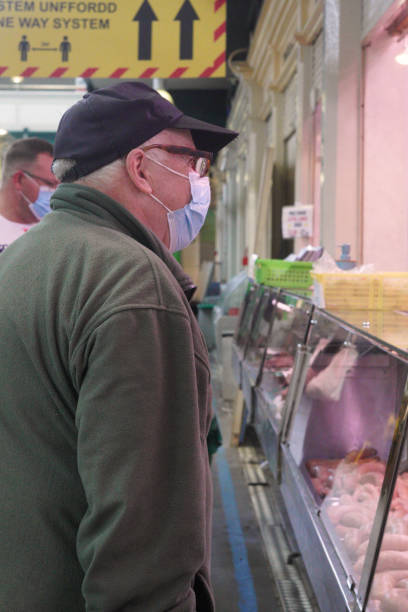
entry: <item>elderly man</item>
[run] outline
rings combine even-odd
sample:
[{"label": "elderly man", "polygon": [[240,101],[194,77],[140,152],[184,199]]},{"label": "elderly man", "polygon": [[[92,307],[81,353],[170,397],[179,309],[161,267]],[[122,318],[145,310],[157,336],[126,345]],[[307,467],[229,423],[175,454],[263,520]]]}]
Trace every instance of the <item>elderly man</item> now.
[{"label": "elderly man", "polygon": [[187,299],[194,286],[170,253],[187,245],[201,228],[210,200],[208,172],[211,155],[235,137],[235,133],[186,116],[148,87],[132,81],[90,93],[64,114],[57,132],[53,170],[62,183],[51,200],[54,211],[0,257],[0,325],[2,336],[0,347],[0,480],[2,502],[0,506],[0,601],[12,612],[162,612],[214,611],[209,572],[212,497],[206,438],[211,418],[210,376],[206,347]]},{"label": "elderly man", "polygon": [[0,252],[4,250],[10,243],[23,234],[50,210],[50,198],[57,185],[58,181],[51,170],[53,155],[53,147],[48,141],[38,138],[25,138],[13,141],[5,150],[2,161],[2,177],[0,189]]}]

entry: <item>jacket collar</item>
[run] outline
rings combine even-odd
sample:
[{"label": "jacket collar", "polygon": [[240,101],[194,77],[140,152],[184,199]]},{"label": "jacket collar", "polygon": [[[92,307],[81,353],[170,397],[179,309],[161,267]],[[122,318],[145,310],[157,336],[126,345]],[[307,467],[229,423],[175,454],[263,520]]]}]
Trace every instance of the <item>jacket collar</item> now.
[{"label": "jacket collar", "polygon": [[83,217],[91,217],[94,223],[115,228],[131,237],[154,252],[166,265],[177,280],[189,301],[190,301],[196,289],[193,282],[169,251],[158,238],[123,206],[105,194],[93,188],[73,183],[65,183],[58,186],[51,199],[51,209],[56,210],[66,210]]}]

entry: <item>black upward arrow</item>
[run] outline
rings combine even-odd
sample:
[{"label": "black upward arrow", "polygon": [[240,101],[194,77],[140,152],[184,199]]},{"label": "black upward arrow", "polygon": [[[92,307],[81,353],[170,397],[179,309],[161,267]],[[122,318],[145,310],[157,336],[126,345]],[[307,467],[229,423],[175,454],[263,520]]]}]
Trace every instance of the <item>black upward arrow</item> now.
[{"label": "black upward arrow", "polygon": [[150,60],[152,51],[152,22],[158,20],[150,5],[148,0],[144,0],[143,4],[140,7],[133,19],[133,21],[139,21],[139,37],[138,60]]},{"label": "black upward arrow", "polygon": [[180,21],[180,59],[193,59],[193,24],[194,20],[200,20],[189,0],[185,0],[181,8],[174,19]]}]

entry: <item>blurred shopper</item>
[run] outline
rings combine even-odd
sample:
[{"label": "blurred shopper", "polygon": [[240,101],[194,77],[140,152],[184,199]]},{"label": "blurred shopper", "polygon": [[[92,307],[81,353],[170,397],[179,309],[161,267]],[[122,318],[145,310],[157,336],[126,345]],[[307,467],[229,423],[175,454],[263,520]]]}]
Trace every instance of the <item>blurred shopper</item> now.
[{"label": "blurred shopper", "polygon": [[234,132],[187,117],[152,89],[132,81],[89,93],[64,114],[56,134],[53,171],[62,182],[51,201],[54,212],[8,248],[0,260],[0,421],[0,503],[0,600],[12,611],[71,612],[163,612],[212,612],[214,608],[209,573],[212,491],[206,438],[212,417],[209,367],[205,343],[187,299],[195,288],[171,253],[186,246],[194,239],[204,221],[210,201],[208,172],[211,155],[237,136]]},{"label": "blurred shopper", "polygon": [[53,147],[48,141],[38,138],[24,138],[15,141],[7,147],[4,153],[2,163],[2,177],[0,189],[0,252],[4,250],[9,244],[23,234],[50,210],[50,198],[57,185],[58,181],[51,170],[51,166],[53,158]]}]

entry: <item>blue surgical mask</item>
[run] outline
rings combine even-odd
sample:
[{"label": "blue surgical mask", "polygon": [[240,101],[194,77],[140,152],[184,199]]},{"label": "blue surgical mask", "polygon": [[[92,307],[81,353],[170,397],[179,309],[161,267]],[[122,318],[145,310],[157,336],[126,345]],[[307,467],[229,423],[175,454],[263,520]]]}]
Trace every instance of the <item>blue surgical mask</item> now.
[{"label": "blue surgical mask", "polygon": [[[50,204],[50,200],[55,190],[47,187],[39,186],[39,192],[37,198],[34,202],[31,202],[25,194],[21,192],[21,194],[28,204],[31,211],[38,220],[42,219],[45,215],[51,212]],[[29,178],[38,185],[29,175],[25,175]]]},{"label": "blue surgical mask", "polygon": [[174,253],[185,248],[195,239],[203,225],[209,208],[211,197],[210,183],[208,177],[200,177],[198,173],[194,171],[190,171],[188,177],[180,173],[149,157],[150,160],[162,166],[171,172],[189,180],[191,189],[191,199],[189,203],[182,208],[175,210],[171,210],[153,194],[150,194],[152,198],[167,210],[167,215],[170,237],[170,241],[169,250]]}]

